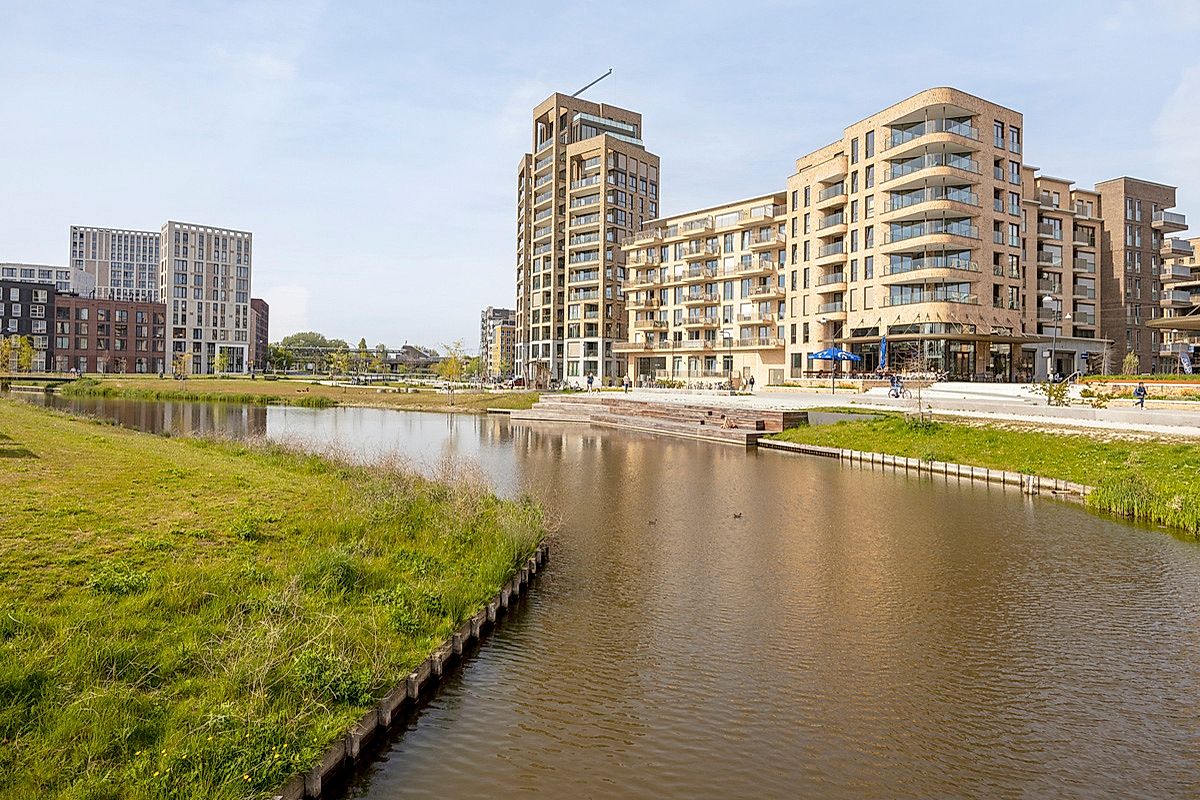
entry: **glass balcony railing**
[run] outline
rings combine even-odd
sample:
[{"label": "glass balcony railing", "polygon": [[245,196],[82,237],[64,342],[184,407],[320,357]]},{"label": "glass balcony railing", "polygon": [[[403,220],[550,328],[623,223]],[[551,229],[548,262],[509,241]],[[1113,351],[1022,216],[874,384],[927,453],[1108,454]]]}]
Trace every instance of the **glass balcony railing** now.
[{"label": "glass balcony railing", "polygon": [[[885,211],[894,211],[927,202],[938,200],[952,201],[975,206],[980,206],[979,195],[969,190],[951,187],[932,186],[919,191],[901,194],[892,194],[885,205]],[[1003,211],[1003,205],[998,198],[996,204],[996,211]]]},{"label": "glass balcony railing", "polygon": [[954,290],[945,290],[937,289],[911,292],[895,293],[884,298],[884,306],[899,306],[933,302],[978,305],[978,296],[971,293]]},{"label": "glass balcony railing", "polygon": [[837,301],[821,304],[818,307],[818,313],[835,313],[845,311],[845,305],[844,301]]},{"label": "glass balcony railing", "polygon": [[823,257],[840,254],[845,252],[845,244],[842,240],[821,246],[818,250],[818,258]]},{"label": "glass balcony railing", "polygon": [[918,124],[900,129],[893,129],[884,149],[890,149],[934,133],[945,132],[955,134],[974,141],[980,141],[980,132],[966,121],[951,119],[930,119]]},{"label": "glass balcony railing", "polygon": [[846,194],[845,185],[844,183],[838,183],[820,191],[817,198],[819,203],[837,196]]},{"label": "glass balcony railing", "polygon": [[833,284],[844,283],[846,280],[845,272],[835,272],[820,277],[817,281],[817,286],[824,286]]},{"label": "glass balcony railing", "polygon": [[925,222],[914,224],[894,225],[888,230],[884,232],[884,243],[890,243],[899,242],[927,235],[942,234],[979,239],[979,229],[968,221],[929,220]]},{"label": "glass balcony railing", "polygon": [[886,180],[892,180],[908,176],[923,170],[939,167],[949,167],[976,174],[980,173],[980,167],[978,162],[965,155],[949,153],[932,153],[893,163],[890,169],[886,174]]},{"label": "glass balcony railing", "polygon": [[885,274],[889,275],[900,274],[929,269],[947,269],[971,272],[979,272],[980,268],[977,262],[958,257],[926,256],[928,257],[902,260],[885,265]]}]

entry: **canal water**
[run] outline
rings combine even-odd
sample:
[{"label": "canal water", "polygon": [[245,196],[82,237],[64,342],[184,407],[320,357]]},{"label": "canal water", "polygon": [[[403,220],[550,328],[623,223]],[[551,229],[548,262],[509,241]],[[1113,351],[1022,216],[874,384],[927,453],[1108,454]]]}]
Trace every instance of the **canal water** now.
[{"label": "canal water", "polygon": [[843,467],[834,461],[576,426],[385,410],[269,408],[195,404],[57,400],[56,405],[107,416],[143,430],[251,435],[329,446],[366,460],[399,453],[424,470],[452,459],[478,464],[501,493],[529,492],[542,500],[560,524],[550,564],[523,611],[502,628],[349,790],[352,798],[649,798],[750,797],[878,798],[1007,797],[1106,798],[1200,796],[1200,546],[1169,534],[1092,515],[1077,506],[991,487]]}]

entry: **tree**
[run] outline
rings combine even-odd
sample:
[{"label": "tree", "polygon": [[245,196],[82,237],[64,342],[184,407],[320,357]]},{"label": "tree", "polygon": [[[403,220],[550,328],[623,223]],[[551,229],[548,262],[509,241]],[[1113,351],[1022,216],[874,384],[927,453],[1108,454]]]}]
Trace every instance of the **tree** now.
[{"label": "tree", "polygon": [[437,374],[447,382],[450,396],[450,405],[454,405],[454,383],[462,379],[464,370],[465,350],[462,340],[456,340],[452,343],[443,345],[447,355],[437,364]]},{"label": "tree", "polygon": [[1128,352],[1124,358],[1122,364],[1122,373],[1128,375],[1138,374],[1140,370],[1140,362],[1136,353]]},{"label": "tree", "polygon": [[311,331],[305,331],[292,334],[281,339],[278,344],[291,352],[294,359],[303,364],[311,364],[314,371],[325,371],[329,365],[332,353],[340,349],[348,349],[348,345],[345,341],[338,339],[329,339],[317,332]]},{"label": "tree", "polygon": [[0,335],[0,372],[8,372],[12,371],[13,366],[12,362],[14,353],[12,340],[8,336]]},{"label": "tree", "polygon": [[375,373],[380,373],[384,372],[387,359],[387,348],[385,344],[380,343],[375,346],[374,355],[370,362],[370,370]]},{"label": "tree", "polygon": [[344,375],[350,371],[351,357],[349,349],[342,349],[333,353],[330,357],[329,362],[333,373]]},{"label": "tree", "polygon": [[26,372],[32,371],[34,356],[34,349],[31,340],[27,337],[18,337],[17,350],[17,366],[19,371]]},{"label": "tree", "polygon": [[214,373],[223,373],[227,371],[229,366],[229,358],[227,353],[222,350],[217,353],[213,359],[212,368]]},{"label": "tree", "polygon": [[365,338],[360,338],[357,348],[355,360],[355,370],[360,373],[366,368],[370,352],[366,342]]},{"label": "tree", "polygon": [[287,348],[277,344],[269,344],[267,352],[267,362],[271,369],[277,371],[286,371],[291,368],[294,358],[292,352]]},{"label": "tree", "polygon": [[186,380],[189,375],[191,366],[191,359],[189,355],[185,353],[177,353],[174,357],[172,363],[173,373],[176,378],[182,380]]},{"label": "tree", "polygon": [[464,373],[467,378],[478,381],[482,378],[484,370],[482,360],[480,357],[477,356],[468,360],[464,369]]}]

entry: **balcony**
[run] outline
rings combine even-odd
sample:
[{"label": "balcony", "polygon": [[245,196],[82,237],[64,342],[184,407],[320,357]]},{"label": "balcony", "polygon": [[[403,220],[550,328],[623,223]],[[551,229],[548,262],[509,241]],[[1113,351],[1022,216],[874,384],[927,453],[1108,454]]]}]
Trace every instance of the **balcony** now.
[{"label": "balcony", "polygon": [[1094,261],[1081,258],[1075,258],[1073,261],[1073,267],[1074,271],[1083,273],[1092,274],[1096,273],[1096,266]]},{"label": "balcony", "polygon": [[686,235],[712,230],[713,228],[713,221],[712,217],[706,217],[699,219],[691,220],[681,223],[678,227],[679,233]]},{"label": "balcony", "polygon": [[1165,290],[1161,292],[1160,301],[1160,306],[1164,308],[1182,308],[1192,305],[1192,296],[1189,292],[1180,290]]},{"label": "balcony", "polygon": [[655,265],[661,263],[661,259],[658,252],[653,250],[647,251],[637,251],[630,253],[626,256],[626,264],[630,266],[640,266]]},{"label": "balcony", "polygon": [[884,182],[893,181],[908,178],[926,170],[942,168],[947,168],[974,174],[981,174],[980,166],[978,162],[964,155],[949,153],[931,153],[892,164],[891,168],[884,173]]},{"label": "balcony", "polygon": [[714,268],[693,266],[676,277],[676,280],[685,283],[710,280],[716,277],[716,271]]},{"label": "balcony", "polygon": [[844,262],[846,258],[844,241],[838,241],[821,246],[818,250],[815,262],[816,266],[823,266],[837,263]]},{"label": "balcony", "polygon": [[884,204],[883,214],[901,211],[928,203],[940,201],[957,203],[977,207],[981,206],[978,194],[969,190],[951,187],[937,186],[930,186],[920,190],[903,193],[892,193]]},{"label": "balcony", "polygon": [[846,281],[846,275],[844,271],[837,271],[819,277],[816,283],[818,287],[831,285],[832,284],[844,284]]},{"label": "balcony", "polygon": [[786,205],[765,204],[764,205],[739,211],[736,224],[740,226],[749,226],[773,224],[782,220],[786,213]]},{"label": "balcony", "polygon": [[635,319],[632,324],[633,330],[664,330],[668,328],[668,324],[667,320],[653,319]]},{"label": "balcony", "polygon": [[1043,222],[1038,224],[1037,229],[1038,238],[1042,238],[1056,240],[1062,240],[1062,229],[1061,225],[1056,225],[1052,223]]},{"label": "balcony", "polygon": [[621,241],[621,246],[624,247],[644,245],[662,241],[663,235],[662,228],[656,226],[656,228],[635,233],[625,237]]},{"label": "balcony", "polygon": [[643,274],[639,276],[631,275],[626,281],[625,287],[627,291],[642,289],[652,289],[663,285],[664,281],[659,275],[653,275]]},{"label": "balcony", "polygon": [[712,305],[717,303],[719,300],[717,293],[708,293],[700,292],[698,293],[691,293],[684,295],[683,302],[684,306],[699,305]]},{"label": "balcony", "polygon": [[785,291],[784,287],[774,284],[752,287],[748,296],[758,300],[783,299],[785,295]]},{"label": "balcony", "polygon": [[714,258],[720,255],[720,250],[718,246],[701,243],[690,243],[681,247],[683,260],[688,261],[702,260],[710,258]]},{"label": "balcony", "polygon": [[1170,282],[1200,280],[1200,276],[1198,276],[1193,272],[1191,267],[1180,264],[1163,265],[1160,275],[1160,279],[1164,282]]},{"label": "balcony", "polygon": [[1072,240],[1074,245],[1078,247],[1084,247],[1093,248],[1096,246],[1094,234],[1086,230],[1080,229],[1075,229]]},{"label": "balcony", "polygon": [[657,297],[647,293],[638,299],[631,299],[627,294],[626,299],[626,308],[630,310],[654,310],[660,308],[662,304],[661,300]]},{"label": "balcony", "polygon": [[845,301],[832,301],[821,304],[817,307],[817,312],[821,314],[831,314],[844,313],[846,309]]},{"label": "balcony", "polygon": [[966,121],[950,119],[931,119],[914,125],[900,129],[893,129],[890,136],[884,141],[884,150],[889,151],[904,147],[913,143],[920,145],[926,144],[921,140],[938,133],[948,133],[971,142],[980,142],[979,131]]},{"label": "balcony", "polygon": [[680,349],[687,350],[709,350],[713,349],[716,343],[715,339],[689,339],[678,342],[676,346]]},{"label": "balcony", "polygon": [[1160,248],[1160,255],[1165,258],[1178,257],[1185,257],[1192,256],[1194,252],[1192,245],[1185,240],[1174,238],[1165,238]]},{"label": "balcony", "polygon": [[751,256],[743,256],[739,263],[731,267],[725,268],[720,274],[725,275],[735,275],[741,277],[750,277],[775,273],[781,267],[780,263],[766,256],[755,257]]},{"label": "balcony", "polygon": [[1048,293],[1058,295],[1062,293],[1063,284],[1058,281],[1054,281],[1046,279],[1037,280],[1037,288],[1039,293]]},{"label": "balcony", "polygon": [[777,315],[770,313],[757,313],[755,314],[739,314],[736,319],[738,323],[749,324],[775,324],[777,321]]},{"label": "balcony", "polygon": [[980,273],[980,268],[977,262],[958,258],[949,258],[938,256],[927,256],[922,258],[915,258],[898,262],[894,264],[890,263],[884,265],[882,274],[886,276],[906,276],[910,273],[940,270]]},{"label": "balcony", "polygon": [[839,205],[845,204],[847,197],[846,188],[844,182],[840,182],[819,191],[814,205],[817,210],[821,210]]},{"label": "balcony", "polygon": [[761,349],[768,348],[772,349],[784,347],[785,343],[783,339],[774,337],[746,337],[730,340],[732,348],[737,349]]},{"label": "balcony", "polygon": [[1094,300],[1096,296],[1096,290],[1094,286],[1085,286],[1076,284],[1072,287],[1072,297],[1078,299],[1085,299]]},{"label": "balcony", "polygon": [[901,293],[887,296],[883,298],[883,307],[893,307],[927,303],[947,303],[971,305],[979,305],[978,296],[974,294],[947,290],[923,290],[909,293]]},{"label": "balcony", "polygon": [[949,221],[937,219],[915,224],[893,224],[892,228],[884,231],[883,238],[884,244],[896,244],[926,236],[941,235],[973,239],[979,239],[979,228],[966,221]]},{"label": "balcony", "polygon": [[1163,342],[1159,347],[1158,354],[1161,356],[1176,357],[1185,353],[1190,354],[1194,343],[1187,341],[1177,341],[1175,342]]},{"label": "balcony", "polygon": [[601,176],[598,174],[572,181],[570,185],[571,190],[574,190],[599,185],[601,182]]},{"label": "balcony", "polygon": [[1037,250],[1037,263],[1043,266],[1047,266],[1051,268],[1061,269],[1063,265],[1061,254],[1050,252],[1052,251]]},{"label": "balcony", "polygon": [[1153,213],[1151,224],[1154,229],[1164,232],[1179,232],[1187,229],[1186,216],[1183,214],[1166,211],[1158,211]]},{"label": "balcony", "polygon": [[614,352],[639,352],[650,351],[656,349],[656,344],[646,341],[630,341],[618,341],[613,344],[613,348]]},{"label": "balcony", "polygon": [[720,326],[721,322],[719,317],[715,315],[704,315],[700,316],[688,316],[684,318],[683,325],[684,328],[716,328]]},{"label": "balcony", "polygon": [[749,249],[753,251],[776,248],[784,246],[786,241],[784,236],[776,232],[769,232],[765,234],[761,233],[753,234],[750,238]]},{"label": "balcony", "polygon": [[585,196],[573,198],[570,202],[570,208],[574,209],[598,204],[600,201],[600,195],[596,193],[585,195]]},{"label": "balcony", "polygon": [[1075,312],[1070,320],[1075,327],[1094,327],[1096,324],[1096,316],[1094,312]]}]

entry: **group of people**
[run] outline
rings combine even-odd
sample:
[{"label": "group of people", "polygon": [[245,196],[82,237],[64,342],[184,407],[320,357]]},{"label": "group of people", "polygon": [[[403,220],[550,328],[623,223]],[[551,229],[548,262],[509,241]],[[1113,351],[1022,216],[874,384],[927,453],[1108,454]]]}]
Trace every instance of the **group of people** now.
[{"label": "group of people", "polygon": [[[594,373],[588,373],[586,377],[586,391],[590,393],[594,390],[595,378]],[[631,378],[627,375],[622,378],[622,388],[624,393],[629,393],[633,386]],[[746,384],[750,392],[754,392],[756,380],[752,374],[747,380]]]}]

